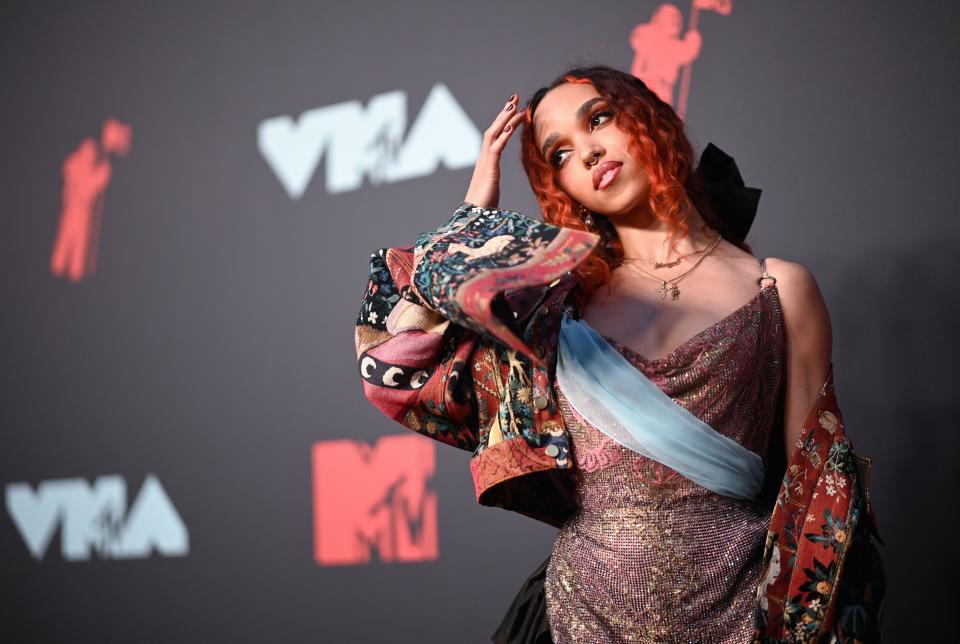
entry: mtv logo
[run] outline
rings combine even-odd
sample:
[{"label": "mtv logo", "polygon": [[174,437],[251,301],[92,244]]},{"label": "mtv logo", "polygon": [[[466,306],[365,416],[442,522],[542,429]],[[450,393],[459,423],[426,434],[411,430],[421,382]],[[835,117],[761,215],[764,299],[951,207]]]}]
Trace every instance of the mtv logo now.
[{"label": "mtv logo", "polygon": [[92,486],[80,478],[42,481],[34,491],[29,484],[20,482],[8,484],[5,490],[6,508],[33,557],[42,560],[57,529],[61,530],[61,549],[63,558],[70,561],[90,560],[92,550],[105,559],[147,558],[154,550],[163,556],[185,556],[189,549],[187,528],[155,475],[147,476],[132,507],[127,511],[126,481],[119,475],[99,476]]},{"label": "mtv logo", "polygon": [[365,108],[360,101],[354,100],[307,110],[296,119],[288,115],[273,117],[260,122],[257,133],[258,150],[291,198],[297,200],[303,195],[325,153],[326,157],[325,189],[330,193],[340,193],[360,189],[365,175],[372,184],[388,183],[431,175],[441,164],[452,170],[474,166],[480,151],[482,135],[447,87],[438,82],[431,89],[414,123],[404,139],[407,123],[407,97],[404,91],[394,91],[374,96]]},{"label": "mtv logo", "polygon": [[373,447],[365,443],[349,440],[316,442],[312,449],[312,466],[314,521],[314,559],[322,565],[368,564],[374,551],[382,562],[401,562],[435,560],[438,556],[437,497],[426,485],[435,472],[435,445],[416,434],[381,437]]}]

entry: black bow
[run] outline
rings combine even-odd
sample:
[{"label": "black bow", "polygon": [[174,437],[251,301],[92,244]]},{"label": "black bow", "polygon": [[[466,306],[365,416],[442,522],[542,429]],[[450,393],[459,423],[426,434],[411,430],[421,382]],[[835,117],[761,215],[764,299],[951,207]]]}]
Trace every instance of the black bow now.
[{"label": "black bow", "polygon": [[755,217],[761,193],[760,189],[746,187],[734,159],[712,143],[708,143],[701,156],[696,172],[705,191],[711,206],[726,227],[726,236],[730,241],[741,242],[745,239]]}]

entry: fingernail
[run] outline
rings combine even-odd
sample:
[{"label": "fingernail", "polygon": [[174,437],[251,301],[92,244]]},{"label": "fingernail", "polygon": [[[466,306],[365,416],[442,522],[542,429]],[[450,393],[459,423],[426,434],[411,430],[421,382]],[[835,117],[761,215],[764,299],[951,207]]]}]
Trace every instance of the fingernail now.
[{"label": "fingernail", "polygon": [[505,108],[505,111],[509,111],[513,109],[513,107],[512,103],[508,103]]},{"label": "fingernail", "polygon": [[512,93],[508,99],[508,103],[510,101],[513,101],[516,97],[516,93]]},{"label": "fingernail", "polygon": [[512,128],[511,127],[509,124],[504,127],[504,131],[508,131]]}]

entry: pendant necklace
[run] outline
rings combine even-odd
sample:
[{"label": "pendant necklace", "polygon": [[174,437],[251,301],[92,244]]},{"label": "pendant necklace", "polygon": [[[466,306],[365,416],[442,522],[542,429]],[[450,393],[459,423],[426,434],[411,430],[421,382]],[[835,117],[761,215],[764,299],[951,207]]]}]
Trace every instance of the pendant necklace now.
[{"label": "pendant necklace", "polygon": [[[666,298],[667,293],[671,293],[671,300],[678,300],[680,292],[677,286],[677,283],[695,269],[707,256],[713,252],[720,240],[722,236],[717,236],[703,254],[692,267],[680,275],[669,280],[665,280],[631,264],[623,263],[625,267],[655,281],[660,282],[660,286],[656,290],[663,300]],[[674,262],[679,264],[679,258]]]}]

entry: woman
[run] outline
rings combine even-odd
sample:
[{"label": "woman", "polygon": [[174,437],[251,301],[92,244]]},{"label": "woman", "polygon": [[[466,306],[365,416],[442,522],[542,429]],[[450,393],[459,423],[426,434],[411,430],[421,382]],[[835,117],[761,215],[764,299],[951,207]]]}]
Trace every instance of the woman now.
[{"label": "woman", "polygon": [[[357,351],[367,397],[391,418],[426,435],[474,452],[472,468],[479,502],[515,510],[560,527],[550,558],[527,582],[498,631],[499,640],[558,642],[804,640],[836,633],[839,640],[873,637],[883,593],[882,566],[868,542],[874,527],[865,486],[834,403],[829,316],[815,280],[803,266],[780,259],[757,260],[742,239],[750,222],[735,219],[736,207],[719,217],[710,205],[680,118],[639,80],[608,67],[574,68],[535,94],[522,111],[514,94],[485,133],[483,147],[464,203],[442,227],[421,235],[413,248],[382,249],[372,257],[370,282],[357,326]],[[524,167],[543,211],[545,224],[499,208],[499,157],[520,124]],[[740,197],[757,199],[741,183]]]}]

